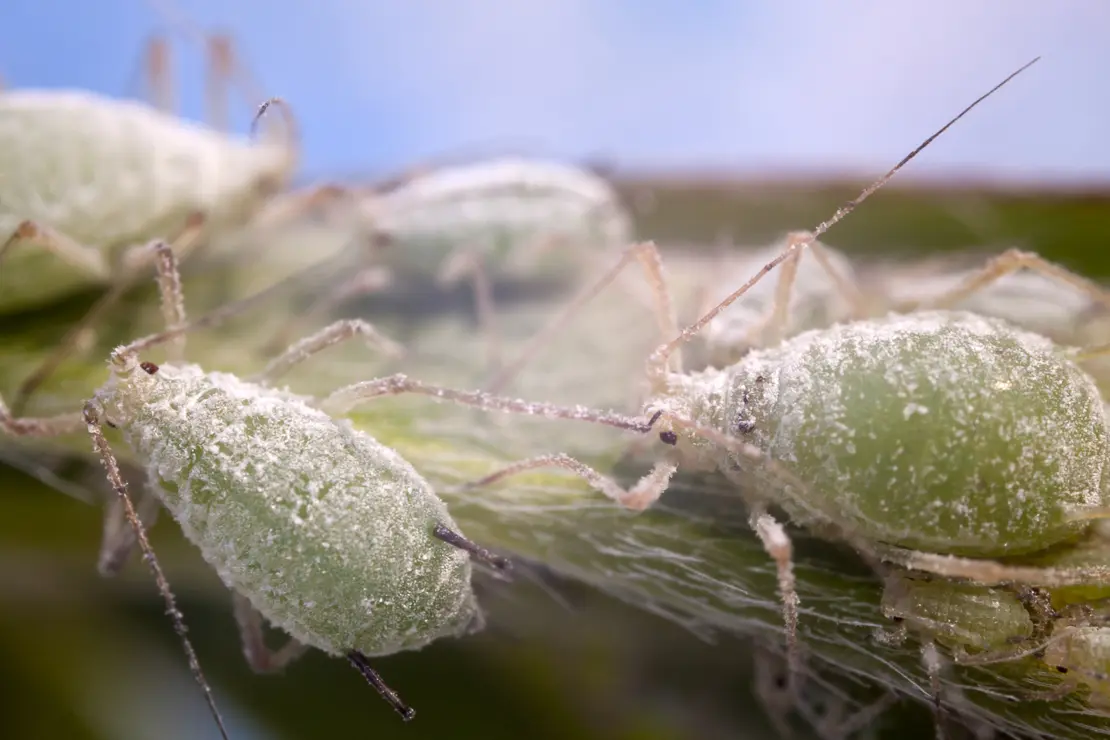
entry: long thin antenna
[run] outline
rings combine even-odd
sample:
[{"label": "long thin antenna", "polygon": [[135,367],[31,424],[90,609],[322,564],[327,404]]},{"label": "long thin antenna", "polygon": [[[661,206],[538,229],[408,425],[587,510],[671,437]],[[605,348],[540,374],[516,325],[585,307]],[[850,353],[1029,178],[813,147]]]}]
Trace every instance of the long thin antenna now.
[{"label": "long thin antenna", "polygon": [[92,437],[94,449],[100,458],[109,482],[124,506],[125,515],[136,536],[137,541],[165,602],[166,610],[180,639],[194,677],[204,693],[206,701],[223,740],[230,740],[210,687],[204,675],[195,651],[188,637],[182,614],[176,605],[175,598],[146,535],[145,529],[135,510],[117,462],[103,433],[94,403],[90,402],[85,405],[83,414],[89,433]]},{"label": "long thin antenna", "polygon": [[795,250],[803,248],[815,240],[850,213],[874,193],[890,181],[897,172],[941,135],[978,105],[1039,60],[1038,56],[1012,73],[969,105],[905,156],[883,176],[862,190],[860,194],[837,209],[831,217],[817,225],[805,238],[794,241],[777,257],[766,265],[742,286],[709,311],[697,321],[685,329],[673,340],[657,348],[648,359],[649,374],[656,368],[665,368],[669,356],[677,349],[695,336],[722,311],[745,293],[766,274],[785,260]]}]

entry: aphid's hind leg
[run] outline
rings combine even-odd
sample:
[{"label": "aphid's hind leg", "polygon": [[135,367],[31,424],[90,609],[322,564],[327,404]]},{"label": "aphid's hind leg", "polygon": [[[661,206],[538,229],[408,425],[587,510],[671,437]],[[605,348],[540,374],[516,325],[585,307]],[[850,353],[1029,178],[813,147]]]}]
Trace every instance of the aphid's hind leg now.
[{"label": "aphid's hind leg", "polygon": [[1016,249],[1010,249],[988,260],[984,266],[971,275],[959,285],[931,300],[919,303],[911,308],[948,308],[956,305],[973,294],[1007,275],[1023,269],[1028,269],[1069,286],[1085,294],[1094,301],[1110,309],[1110,292],[1098,284],[1061,266],[1048,261],[1035,253]]},{"label": "aphid's hind leg", "polygon": [[247,598],[237,592],[233,592],[233,608],[241,639],[244,656],[251,669],[257,673],[263,674],[280,672],[289,664],[305,654],[310,648],[292,637],[284,646],[277,650],[272,650],[266,645],[262,615],[256,610]]},{"label": "aphid's hind leg", "polygon": [[319,331],[292,344],[281,354],[270,362],[263,371],[250,379],[254,382],[265,383],[272,382],[302,362],[333,345],[358,337],[364,338],[368,345],[381,351],[389,356],[397,357],[403,353],[403,348],[377,331],[372,325],[362,319],[339,320]]},{"label": "aphid's hind leg", "polygon": [[491,279],[480,249],[468,246],[454,250],[448,255],[438,269],[435,278],[438,284],[445,287],[452,286],[465,278],[469,278],[473,294],[479,327],[487,342],[487,362],[491,372],[495,371],[501,366],[501,341]]},{"label": "aphid's hind leg", "polygon": [[470,540],[461,534],[452,530],[437,522],[433,529],[433,536],[449,544],[470,554],[472,558],[499,571],[506,571],[511,569],[512,565],[511,561],[507,558],[500,556]]},{"label": "aphid's hind leg", "polygon": [[[135,532],[128,522],[126,508],[122,501],[117,497],[109,501],[106,505],[104,527],[98,559],[98,572],[105,577],[114,576],[121,570],[137,543]],[[138,517],[145,529],[149,530],[154,524],[161,507],[160,499],[145,486],[136,498],[135,507]]]},{"label": "aphid's hind leg", "polygon": [[[128,266],[123,275],[116,278],[111,286],[97,301],[81,319],[77,321],[49,354],[18,388],[12,404],[14,412],[18,413],[24,408],[31,395],[49,378],[62,362],[79,347],[86,344],[95,327],[134,284],[135,275],[159,254],[149,243],[131,248],[125,256],[124,264]],[[176,258],[191,248],[200,237],[203,227],[203,218],[197,213],[187,221],[185,227],[171,243],[172,254]],[[160,277],[160,286],[164,283]],[[176,273],[176,262],[173,268]],[[162,261],[156,260],[160,266]]]},{"label": "aphid's hind leg", "polygon": [[110,269],[101,251],[93,247],[86,246],[47,226],[25,219],[13,232],[0,247],[0,264],[17,247],[32,247],[40,249],[68,264],[87,273],[93,279],[100,282],[109,280]]},{"label": "aphid's hind leg", "polygon": [[543,468],[558,468],[573,473],[609,498],[632,510],[641,511],[646,509],[659,498],[666,489],[678,467],[672,463],[661,461],[656,463],[651,470],[629,489],[625,489],[612,479],[583,463],[565,454],[559,453],[533,457],[515,462],[478,480],[463,484],[460,489],[468,489],[486,486],[512,476]]},{"label": "aphid's hind leg", "polygon": [[[639,242],[624,249],[618,262],[594,282],[581,291],[578,295],[526,344],[517,357],[503,367],[500,371],[485,387],[491,392],[501,392],[542,347],[580,310],[612,283],[635,258],[640,264],[652,292],[656,318],[661,332],[666,337],[672,337],[678,332],[675,311],[664,271],[662,257],[653,242]],[[676,353],[670,358],[670,367],[675,372],[681,372],[681,355]]]},{"label": "aphid's hind leg", "polygon": [[376,671],[372,669],[365,655],[357,651],[351,651],[346,655],[349,661],[363,676],[366,680],[393,708],[405,721],[410,721],[415,715],[415,711],[401,700],[398,694],[387,685]]}]

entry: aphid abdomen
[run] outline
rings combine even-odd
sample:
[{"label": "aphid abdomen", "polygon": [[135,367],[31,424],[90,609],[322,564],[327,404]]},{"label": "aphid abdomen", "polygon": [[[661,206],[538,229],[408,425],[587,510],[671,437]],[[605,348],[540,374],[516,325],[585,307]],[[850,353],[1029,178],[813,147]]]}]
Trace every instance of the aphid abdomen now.
[{"label": "aphid abdomen", "polygon": [[465,633],[477,614],[468,555],[431,535],[436,522],[457,530],[441,500],[403,458],[365,434],[310,407],[296,397],[218,373],[205,374],[196,366],[164,367],[153,376],[139,370],[118,374],[114,407],[132,444],[145,461],[168,509],[229,587],[244,595],[269,620],[303,642],[337,655],[354,649],[371,656],[420,647],[439,637]]},{"label": "aphid abdomen", "polygon": [[910,548],[974,556],[998,556],[1036,551],[1080,533],[1087,524],[1069,520],[1073,514],[1107,505],[1102,483],[1108,444],[1103,404],[1092,381],[1078,367],[1055,352],[1050,341],[1000,321],[967,313],[936,311],[857,322],[803,334],[774,349],[753,354],[734,367],[727,406],[745,407],[752,441],[789,467],[809,488],[783,502],[795,515],[832,521],[865,538]]},{"label": "aphid abdomen", "polygon": [[[399,270],[431,275],[452,246],[482,249],[491,263],[505,268],[512,260],[512,250],[529,246],[530,239],[561,238],[576,244],[624,246],[632,237],[632,222],[608,184],[594,174],[558,163],[511,159],[501,160],[444,168],[419,176],[378,198],[374,204],[374,225],[396,242],[391,264]],[[578,261],[555,252],[541,266],[565,272],[575,269]]]}]

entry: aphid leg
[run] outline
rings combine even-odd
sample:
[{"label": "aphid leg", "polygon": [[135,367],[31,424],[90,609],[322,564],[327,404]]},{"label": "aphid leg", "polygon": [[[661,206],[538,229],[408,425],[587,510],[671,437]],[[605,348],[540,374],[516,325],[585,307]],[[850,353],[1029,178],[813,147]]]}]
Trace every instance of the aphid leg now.
[{"label": "aphid leg", "polygon": [[[122,276],[116,278],[111,286],[94,304],[85,315],[72,326],[51,352],[18,388],[12,404],[14,412],[18,413],[23,409],[33,393],[48,379],[64,360],[80,346],[86,344],[90,334],[107,313],[126,293],[133,285],[135,274],[127,272]],[[195,214],[171,244],[173,254],[178,257],[192,247],[201,236],[204,220],[199,214]],[[149,244],[134,246],[130,251],[130,262],[135,268],[144,267],[158,253]]]},{"label": "aphid leg", "polygon": [[0,429],[12,436],[51,437],[80,432],[84,426],[83,416],[77,412],[42,418],[24,417],[15,416],[7,407],[2,397],[0,397]]},{"label": "aphid leg", "polygon": [[946,740],[946,715],[942,703],[942,697],[941,672],[943,668],[943,660],[933,641],[926,641],[922,647],[922,659],[929,679],[932,702],[936,736],[936,740]]},{"label": "aphid leg", "polygon": [[219,132],[230,132],[230,125],[228,111],[228,80],[233,77],[236,66],[233,48],[233,40],[226,34],[209,34],[206,40],[206,51],[207,63],[206,86],[207,122]]},{"label": "aphid leg", "polygon": [[650,356],[646,367],[648,378],[656,382],[664,378],[672,355],[680,351],[681,347],[696,336],[722,311],[737,300],[767,273],[790,256],[791,252],[813,242],[853,211],[875,192],[884,186],[910,161],[970,111],[1019,74],[1038,61],[1039,56],[1021,67],[974,101],[905,156],[884,175],[862,190],[859,195],[836,210],[833,215],[815,227],[803,243],[793,242],[777,257],[766,265],[743,285],[671,340],[654,350]]},{"label": "aphid leg", "polygon": [[389,356],[396,357],[403,354],[403,348],[377,331],[372,325],[362,319],[349,319],[335,322],[321,330],[294,343],[276,358],[269,362],[262,372],[251,378],[252,382],[269,383],[275,380],[303,361],[336,344],[358,337],[363,338],[370,347],[377,349]]},{"label": "aphid leg", "polygon": [[509,559],[498,555],[439,523],[433,527],[433,535],[445,542],[470,554],[474,559],[499,571],[506,571],[512,569],[512,564]]},{"label": "aphid leg", "polygon": [[[123,567],[137,542],[135,532],[128,521],[126,508],[122,500],[117,497],[109,500],[105,508],[105,519],[98,560],[98,571],[101,576],[108,577],[116,575]],[[138,517],[144,528],[148,530],[154,525],[161,508],[160,498],[144,486],[136,498],[135,507]]]},{"label": "aphid leg", "polygon": [[0,266],[4,258],[17,247],[38,248],[100,280],[108,279],[110,269],[99,250],[80,244],[67,236],[46,226],[28,220],[20,223],[0,247]]},{"label": "aphid leg", "polygon": [[1023,269],[1027,269],[1049,278],[1065,284],[1083,293],[1104,306],[1110,308],[1110,292],[1098,284],[1059,265],[1050,262],[1035,253],[1014,249],[1010,249],[992,258],[981,268],[956,287],[931,300],[922,302],[911,307],[912,309],[925,308],[947,308],[958,304],[979,290],[1008,275]]},{"label": "aphid leg", "polygon": [[797,636],[798,612],[798,599],[795,579],[792,542],[782,525],[778,522],[760,505],[751,505],[749,522],[769,556],[775,561],[784,623],[788,665],[788,681],[787,690],[796,696],[802,664]]},{"label": "aphid leg", "polygon": [[[183,290],[179,271],[177,265],[177,258],[169,245],[161,241],[153,243],[149,248],[155,253],[156,278],[159,290],[161,308],[165,325],[171,327],[183,324],[186,318]],[[185,334],[167,340],[167,353],[171,362],[179,362],[184,359]]]},{"label": "aphid leg", "polygon": [[570,407],[541,402],[533,402],[494,395],[481,391],[461,391],[412,379],[403,374],[395,374],[357,383],[338,389],[325,398],[319,405],[333,415],[340,415],[357,405],[376,398],[411,393],[428,396],[436,400],[503,413],[530,415],[548,418],[583,421],[646,434],[653,425],[637,418],[610,411],[597,410],[579,406]]},{"label": "aphid leg", "polygon": [[436,282],[442,286],[453,286],[466,277],[470,280],[479,327],[486,338],[487,346],[487,362],[492,372],[497,370],[501,363],[501,344],[491,281],[480,251],[473,247],[462,247],[449,254],[439,268],[435,276]]},{"label": "aphid leg", "polygon": [[788,235],[786,249],[789,253],[780,270],[772,308],[766,320],[749,333],[749,343],[756,344],[750,337],[758,338],[758,345],[768,345],[778,343],[783,339],[789,316],[789,306],[803,252],[806,248],[830,278],[843,299],[850,305],[855,316],[862,317],[865,311],[865,302],[857,285],[839,272],[829,257],[826,249],[807,232],[794,232]]},{"label": "aphid leg", "polygon": [[790,725],[790,716],[796,705],[797,697],[791,686],[791,670],[778,654],[772,652],[768,649],[756,645],[754,652],[754,692],[764,711],[780,738],[787,739],[793,737],[794,733]]},{"label": "aphid leg", "polygon": [[329,316],[342,304],[357,297],[373,294],[389,286],[394,280],[392,272],[386,267],[376,266],[362,270],[353,277],[339,285],[336,289],[326,291],[310,304],[296,317],[287,322],[265,345],[266,352],[273,353],[280,351],[293,343],[293,338],[304,325],[311,325],[322,317]]},{"label": "aphid leg", "polygon": [[863,543],[852,539],[851,544],[883,560],[911,570],[917,570],[943,577],[969,580],[984,586],[1019,584],[1042,586],[1047,588],[1081,585],[1110,580],[1110,564],[1095,564],[1067,567],[1046,567],[1011,565],[985,560],[909,550],[879,544]]},{"label": "aphid leg", "polygon": [[241,639],[244,656],[251,669],[257,673],[263,674],[280,672],[289,664],[305,654],[309,647],[291,637],[286,644],[278,650],[272,650],[266,645],[263,618],[246,597],[233,591],[233,608]]},{"label": "aphid leg", "polygon": [[146,41],[140,63],[140,73],[142,88],[142,96],[156,108],[167,115],[173,115],[177,110],[177,98],[173,76],[169,42],[162,34],[152,34]]},{"label": "aphid leg", "polygon": [[406,722],[414,719],[415,711],[403,702],[397,693],[387,686],[378,673],[371,668],[366,657],[358,651],[352,651],[346,655],[348,660],[363,676],[366,680],[393,708]]},{"label": "aphid leg", "polygon": [[632,510],[641,511],[646,509],[659,498],[666,489],[677,468],[673,463],[660,461],[630,489],[626,490],[613,480],[585,464],[565,454],[558,453],[533,457],[515,462],[477,480],[463,484],[459,489],[463,490],[485,486],[528,471],[545,468],[558,468],[575,474],[607,497]]},{"label": "aphid leg", "polygon": [[166,609],[181,640],[183,648],[194,676],[203,691],[210,710],[224,740],[228,740],[228,736],[210,688],[201,668],[196,653],[188,637],[182,614],[177,607],[173,593],[149,542],[141,521],[131,501],[127,488],[114,455],[102,431],[97,408],[90,402],[84,406],[83,418],[93,442],[93,446],[100,458],[110,484],[124,507],[125,515],[133,530],[141,550],[165,602]]},{"label": "aphid leg", "polygon": [[[651,242],[641,242],[626,248],[617,263],[607,271],[595,282],[584,289],[540,331],[529,341],[516,358],[504,366],[486,387],[490,392],[502,392],[526,364],[574,315],[611,284],[634,259],[640,263],[653,294],[656,318],[663,336],[673,336],[677,331],[677,321],[667,282],[663,270],[663,262],[656,246]],[[676,352],[674,359],[663,365],[681,373],[681,355]]]}]

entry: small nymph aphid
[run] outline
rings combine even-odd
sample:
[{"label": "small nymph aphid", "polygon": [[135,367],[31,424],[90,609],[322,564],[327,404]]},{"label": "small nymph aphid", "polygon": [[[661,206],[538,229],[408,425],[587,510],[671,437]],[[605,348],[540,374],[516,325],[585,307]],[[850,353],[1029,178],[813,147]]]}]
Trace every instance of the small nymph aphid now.
[{"label": "small nymph aphid", "polygon": [[[149,473],[144,496],[156,495],[235,595],[235,611],[249,663],[258,671],[276,671],[310,647],[347,658],[406,720],[414,714],[368,665],[368,658],[421,647],[441,637],[462,635],[481,626],[482,619],[471,584],[471,556],[499,570],[510,563],[466,540],[431,487],[398,453],[321,410],[315,400],[270,387],[268,383],[318,351],[345,339],[360,337],[389,350],[392,345],[363,321],[338,322],[290,347],[251,382],[188,364],[156,364],[140,359],[139,352],[157,342],[140,340],[111,353],[109,380],[85,406],[84,414],[51,419],[10,418],[0,409],[0,423],[7,432],[19,435],[58,435],[88,427],[119,494],[127,491],[100,427],[103,423],[119,430]],[[165,244],[157,246],[160,286],[170,326],[182,326],[181,298],[173,253]],[[105,542],[102,563],[121,563],[134,540],[127,534]],[[264,646],[262,618],[293,636],[288,645],[275,653]]]}]

